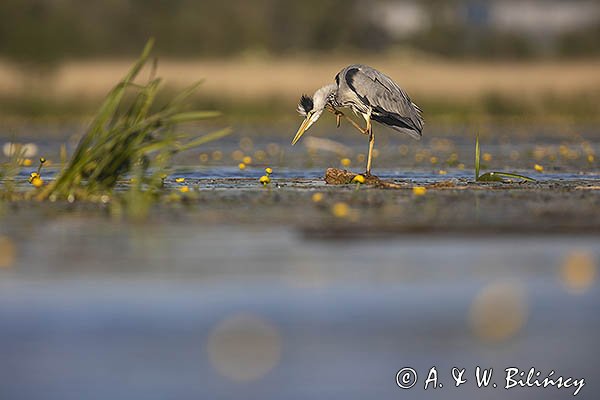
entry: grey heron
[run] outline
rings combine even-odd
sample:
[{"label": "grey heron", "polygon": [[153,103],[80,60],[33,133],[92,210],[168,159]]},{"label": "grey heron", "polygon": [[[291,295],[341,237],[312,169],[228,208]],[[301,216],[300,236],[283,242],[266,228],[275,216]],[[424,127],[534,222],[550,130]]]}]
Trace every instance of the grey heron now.
[{"label": "grey heron", "polygon": [[[297,111],[305,118],[291,143],[294,145],[311,125],[317,121],[325,109],[336,115],[337,124],[339,128],[341,117],[345,118],[362,133],[369,137],[369,148],[366,169],[366,175],[370,175],[374,142],[374,136],[372,128],[372,121],[376,121],[397,131],[408,135],[416,139],[421,139],[424,122],[421,109],[412,101],[406,92],[402,89],[389,77],[376,69],[365,65],[356,64],[345,67],[337,74],[334,83],[325,86],[317,90],[312,97],[305,95],[301,97]],[[338,108],[350,108],[354,113],[363,117],[366,122],[366,128],[362,128],[353,120],[342,113]]]}]

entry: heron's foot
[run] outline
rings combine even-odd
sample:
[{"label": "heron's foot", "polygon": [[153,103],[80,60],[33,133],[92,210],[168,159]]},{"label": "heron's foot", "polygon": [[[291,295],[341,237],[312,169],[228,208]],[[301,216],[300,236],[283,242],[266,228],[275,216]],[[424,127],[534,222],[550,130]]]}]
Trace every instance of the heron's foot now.
[{"label": "heron's foot", "polygon": [[344,116],[344,113],[336,109],[336,108],[329,104],[327,104],[326,107],[328,111],[336,115],[337,116]]},{"label": "heron's foot", "polygon": [[342,113],[342,112],[334,108],[332,105],[328,104],[326,106],[327,110],[335,115],[336,119],[336,126],[338,129],[341,125],[341,118],[346,116]]}]

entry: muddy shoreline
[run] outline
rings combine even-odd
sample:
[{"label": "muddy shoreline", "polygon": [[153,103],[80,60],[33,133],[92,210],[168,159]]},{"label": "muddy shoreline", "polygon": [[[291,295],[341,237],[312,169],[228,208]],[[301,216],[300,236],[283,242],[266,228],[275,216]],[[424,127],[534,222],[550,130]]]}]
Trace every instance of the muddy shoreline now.
[{"label": "muddy shoreline", "polygon": [[[600,182],[596,179],[543,180],[532,183],[476,183],[472,179],[460,178],[439,179],[435,181],[384,180],[394,185],[386,188],[369,185],[328,185],[323,180],[309,179],[273,179],[269,185],[261,186],[256,179],[246,178],[193,179],[188,178],[185,183],[191,190],[187,193],[180,193],[178,183],[167,181],[163,197],[151,209],[145,222],[132,221],[125,214],[114,215],[114,198],[106,204],[74,201],[38,202],[34,200],[5,203],[2,208],[4,230],[11,231],[10,227],[47,219],[81,217],[111,219],[119,223],[166,224],[193,224],[204,230],[217,225],[269,227],[285,227],[297,232],[305,238],[375,238],[407,234],[471,235],[526,234],[600,234]],[[423,193],[415,192],[414,187],[426,188]],[[124,182],[120,187],[124,189],[128,186]]]}]

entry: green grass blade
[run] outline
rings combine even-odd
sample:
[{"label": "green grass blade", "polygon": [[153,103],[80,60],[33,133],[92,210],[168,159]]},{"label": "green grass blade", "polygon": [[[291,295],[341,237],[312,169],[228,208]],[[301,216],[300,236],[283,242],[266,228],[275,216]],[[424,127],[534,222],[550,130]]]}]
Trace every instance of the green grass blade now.
[{"label": "green grass blade", "polygon": [[479,137],[479,133],[477,133],[476,137],[475,156],[475,181],[479,180],[480,164],[480,154]]},{"label": "green grass blade", "polygon": [[523,175],[511,173],[499,172],[494,172],[494,174],[502,177],[519,179],[525,181],[532,182],[536,182],[536,180],[532,178]]},{"label": "green grass blade", "polygon": [[221,130],[207,134],[201,137],[191,141],[183,145],[178,146],[177,151],[183,151],[200,146],[201,145],[224,137],[232,133],[232,128],[226,128]]},{"label": "green grass blade", "polygon": [[197,121],[206,119],[218,117],[222,115],[220,112],[214,111],[196,111],[194,112],[188,112],[176,114],[170,117],[168,121],[175,124],[182,123]]},{"label": "green grass blade", "polygon": [[489,172],[479,176],[478,181],[483,182],[505,182],[504,178],[518,179],[522,181],[535,182],[536,180],[532,178],[525,176],[517,174],[501,172]]},{"label": "green grass blade", "polygon": [[478,183],[479,182],[504,182],[504,181],[501,176],[500,176],[495,172],[489,172],[483,174],[477,178]]}]

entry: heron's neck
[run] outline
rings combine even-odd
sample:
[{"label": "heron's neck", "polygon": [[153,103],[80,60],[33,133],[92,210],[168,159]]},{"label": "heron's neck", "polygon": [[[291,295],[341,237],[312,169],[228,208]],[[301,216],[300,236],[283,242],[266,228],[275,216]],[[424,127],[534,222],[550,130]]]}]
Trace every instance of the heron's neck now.
[{"label": "heron's neck", "polygon": [[313,98],[315,109],[320,109],[324,108],[327,103],[335,99],[335,94],[337,91],[337,84],[331,84],[322,87],[315,92]]}]

